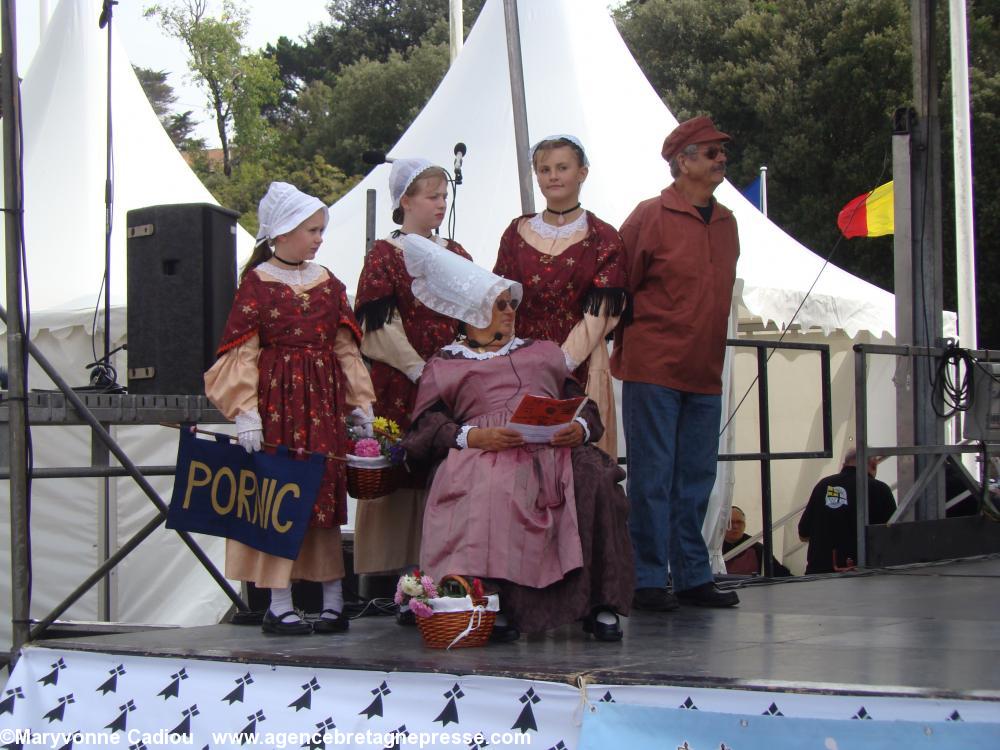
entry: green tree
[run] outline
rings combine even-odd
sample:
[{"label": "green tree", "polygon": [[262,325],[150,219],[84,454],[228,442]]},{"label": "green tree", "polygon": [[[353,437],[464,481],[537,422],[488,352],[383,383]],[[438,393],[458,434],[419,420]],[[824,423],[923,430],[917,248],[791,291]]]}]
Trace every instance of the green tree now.
[{"label": "green tree", "polygon": [[407,54],[394,52],[383,62],[364,59],[345,67],[330,85],[317,81],[307,86],[299,97],[296,108],[289,119],[288,137],[298,147],[297,152],[303,159],[316,152],[349,174],[355,174],[366,170],[359,157],[365,150],[388,150],[416,117],[436,88],[448,68],[448,48],[446,44],[424,44],[414,48]]},{"label": "green tree", "polygon": [[212,171],[205,159],[194,159],[192,167],[219,203],[240,213],[239,223],[251,234],[255,234],[258,228],[257,207],[271,181],[289,182],[305,192],[319,198],[328,205],[333,203],[348,191],[359,181],[360,177],[348,177],[342,170],[329,164],[319,154],[305,160],[280,155],[264,161],[244,161],[234,166],[231,176],[227,177]]},{"label": "green tree", "polygon": [[[387,62],[393,53],[404,54],[413,47],[426,42],[448,42],[448,0],[333,0],[329,3],[330,21],[317,27],[302,41],[294,41],[282,36],[274,46],[268,45],[264,52],[277,61],[283,83],[281,110],[286,114],[300,93],[312,82],[320,81],[330,85],[343,68],[364,59],[377,62]],[[482,9],[484,0],[463,0],[463,17],[466,33]]]},{"label": "green tree", "polygon": [[180,113],[172,111],[177,98],[172,87],[167,81],[168,75],[167,71],[156,71],[138,66],[132,66],[137,78],[150,104],[165,130],[178,150],[186,151],[204,148],[204,139],[195,139],[191,137],[199,122],[193,119],[191,110]]},{"label": "green tree", "polygon": [[243,44],[247,28],[247,10],[233,0],[222,0],[222,9],[217,17],[208,15],[208,0],[176,0],[172,4],[154,5],[145,9],[145,17],[154,17],[168,34],[182,41],[189,52],[189,66],[195,79],[206,91],[215,119],[223,154],[224,174],[231,176],[233,157],[231,150],[234,140],[241,150],[241,158],[251,158],[256,151],[267,147],[269,139],[265,124],[260,121],[259,115],[262,108],[276,101],[280,88],[277,65],[263,54],[248,52]]}]

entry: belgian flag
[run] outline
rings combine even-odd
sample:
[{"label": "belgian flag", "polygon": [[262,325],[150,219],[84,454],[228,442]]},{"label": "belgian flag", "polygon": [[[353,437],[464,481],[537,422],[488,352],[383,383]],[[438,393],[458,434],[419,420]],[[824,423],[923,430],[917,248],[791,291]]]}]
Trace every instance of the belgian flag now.
[{"label": "belgian flag", "polygon": [[890,181],[865,194],[858,196],[845,205],[838,215],[837,224],[845,238],[862,237],[872,237],[892,234],[894,230],[894,209],[893,182]]}]

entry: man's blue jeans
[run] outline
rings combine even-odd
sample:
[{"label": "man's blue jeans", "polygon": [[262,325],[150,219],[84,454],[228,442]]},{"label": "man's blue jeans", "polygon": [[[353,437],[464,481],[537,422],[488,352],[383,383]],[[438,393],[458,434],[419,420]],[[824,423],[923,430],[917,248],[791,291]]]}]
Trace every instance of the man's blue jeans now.
[{"label": "man's blue jeans", "polygon": [[628,464],[627,491],[630,501],[629,525],[635,554],[636,588],[663,587],[667,584],[668,562],[675,592],[690,589],[713,580],[707,547],[702,535],[702,526],[716,475],[722,397],[680,391],[657,385],[625,381],[623,385],[623,419]]}]

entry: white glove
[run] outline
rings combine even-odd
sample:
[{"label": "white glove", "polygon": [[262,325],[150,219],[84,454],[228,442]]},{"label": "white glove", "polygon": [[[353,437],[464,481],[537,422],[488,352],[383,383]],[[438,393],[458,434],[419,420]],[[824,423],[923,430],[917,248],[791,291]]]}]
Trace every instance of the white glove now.
[{"label": "white glove", "polygon": [[580,362],[577,361],[570,356],[569,353],[563,350],[565,364],[569,372],[572,373],[580,366]]},{"label": "white glove", "polygon": [[365,438],[370,438],[374,437],[374,433],[372,425],[374,418],[373,409],[369,406],[367,410],[357,407],[352,410],[348,416],[348,420],[354,428],[354,432],[360,437]]},{"label": "white glove", "polygon": [[239,413],[235,419],[238,441],[247,453],[261,450],[263,439],[262,423],[258,410],[254,408],[246,412]]},{"label": "white glove", "polygon": [[415,366],[411,368],[405,373],[409,380],[414,383],[418,382],[425,367],[425,363],[421,362],[420,364]]}]

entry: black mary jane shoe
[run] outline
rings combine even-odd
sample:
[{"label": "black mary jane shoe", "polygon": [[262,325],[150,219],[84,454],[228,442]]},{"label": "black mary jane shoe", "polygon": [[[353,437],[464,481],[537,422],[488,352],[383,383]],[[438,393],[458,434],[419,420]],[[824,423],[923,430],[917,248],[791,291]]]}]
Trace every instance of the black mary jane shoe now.
[{"label": "black mary jane shoe", "polygon": [[[319,618],[313,622],[312,627],[314,633],[327,634],[344,632],[349,629],[349,619],[340,612],[337,612],[331,609],[324,609],[320,614]],[[328,612],[332,617],[323,616]]]},{"label": "black mary jane shoe", "polygon": [[[261,628],[264,633],[280,635],[305,635],[313,632],[313,627],[310,623],[298,618],[298,614],[293,611],[286,612],[279,615],[275,615],[268,609],[264,615]],[[297,619],[290,622],[283,622],[284,618],[290,615],[294,615]]]},{"label": "black mary jane shoe", "polygon": [[397,608],[395,616],[396,623],[401,626],[416,626],[416,619],[415,615],[411,609],[402,610]]},{"label": "black mary jane shoe", "polygon": [[[584,632],[593,635],[596,640],[607,642],[614,642],[621,641],[623,637],[623,633],[618,615],[614,610],[609,607],[598,607],[593,610],[589,616],[584,619],[583,628]],[[615,617],[615,623],[604,623],[599,621],[597,617],[600,612],[607,612],[611,614]]]}]

